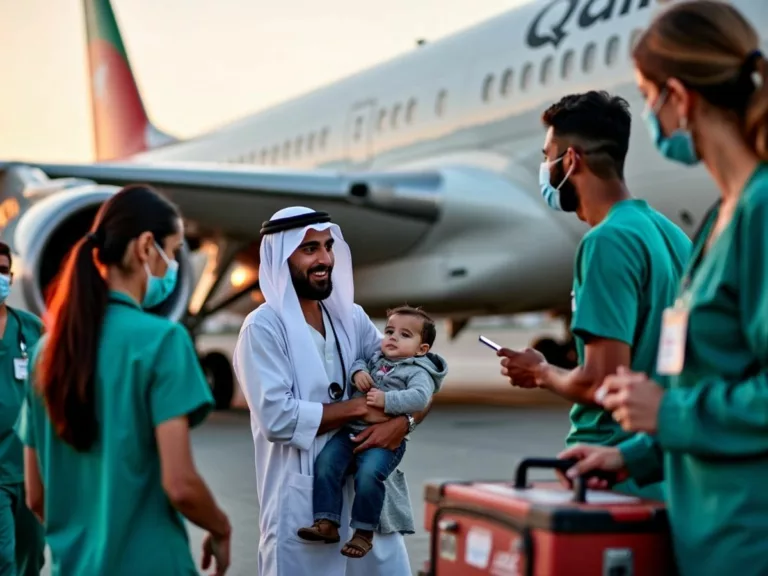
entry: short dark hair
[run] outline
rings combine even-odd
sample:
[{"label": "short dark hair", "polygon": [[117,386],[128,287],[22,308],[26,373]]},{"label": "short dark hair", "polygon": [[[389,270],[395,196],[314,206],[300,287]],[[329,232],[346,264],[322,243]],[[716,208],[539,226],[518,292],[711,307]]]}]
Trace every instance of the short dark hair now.
[{"label": "short dark hair", "polygon": [[547,109],[541,117],[545,126],[553,128],[554,136],[564,140],[584,154],[585,163],[593,174],[602,179],[624,179],[624,163],[628,151],[631,125],[631,118],[628,101],[618,96],[612,96],[604,91],[591,91],[584,93],[567,95]]},{"label": "short dark hair", "polygon": [[5,256],[8,258],[9,262],[9,268],[12,268],[12,258],[11,251],[9,245],[3,242],[0,242],[0,256]]},{"label": "short dark hair", "polygon": [[413,307],[406,305],[387,310],[386,316],[389,318],[394,315],[405,315],[418,317],[422,319],[422,327],[420,336],[422,343],[426,343],[431,348],[434,343],[436,336],[436,329],[434,320],[419,307]]}]

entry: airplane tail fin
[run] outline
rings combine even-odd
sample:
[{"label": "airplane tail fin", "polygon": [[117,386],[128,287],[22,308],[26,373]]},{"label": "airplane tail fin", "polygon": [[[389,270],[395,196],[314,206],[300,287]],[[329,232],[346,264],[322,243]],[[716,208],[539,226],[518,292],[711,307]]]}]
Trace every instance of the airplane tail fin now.
[{"label": "airplane tail fin", "polygon": [[111,4],[109,0],[84,0],[90,81],[91,104],[96,156],[98,160],[120,159],[177,141],[175,138],[160,131],[149,120],[136,83]]}]

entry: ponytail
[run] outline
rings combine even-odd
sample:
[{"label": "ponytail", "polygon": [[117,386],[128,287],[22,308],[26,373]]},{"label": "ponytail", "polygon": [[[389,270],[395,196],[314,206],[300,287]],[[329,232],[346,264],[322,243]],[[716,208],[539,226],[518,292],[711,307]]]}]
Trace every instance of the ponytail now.
[{"label": "ponytail", "polygon": [[745,132],[748,143],[762,161],[768,162],[768,60],[761,55],[756,62],[756,73],[760,78],[755,91],[747,107],[745,118]]},{"label": "ponytail", "polygon": [[101,326],[107,306],[108,288],[94,261],[94,245],[89,236],[79,241],[70,252],[66,264],[48,305],[49,315],[48,340],[41,358],[37,385],[44,398],[49,417],[57,435],[78,451],[88,451],[96,440],[98,430],[94,394]]},{"label": "ponytail", "polygon": [[44,399],[49,419],[57,435],[76,450],[87,452],[97,440],[98,432],[95,398],[98,370],[98,357],[102,328],[108,302],[108,285],[97,266],[125,271],[124,264],[128,244],[145,232],[150,232],[158,243],[171,234],[178,233],[181,220],[177,209],[148,186],[132,185],[124,188],[104,203],[97,214],[91,231],[71,249],[62,272],[54,281],[49,296],[46,319],[48,338],[40,356],[35,387]]}]

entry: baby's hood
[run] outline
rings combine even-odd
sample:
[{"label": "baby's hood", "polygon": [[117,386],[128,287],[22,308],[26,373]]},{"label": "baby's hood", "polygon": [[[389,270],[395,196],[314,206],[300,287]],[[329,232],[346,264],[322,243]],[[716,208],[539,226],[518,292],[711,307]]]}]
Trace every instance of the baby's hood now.
[{"label": "baby's hood", "polygon": [[435,386],[435,391],[439,391],[444,379],[447,374],[448,368],[447,363],[444,358],[435,352],[429,352],[421,356],[416,356],[402,361],[402,364],[418,366],[428,372],[432,378]]}]

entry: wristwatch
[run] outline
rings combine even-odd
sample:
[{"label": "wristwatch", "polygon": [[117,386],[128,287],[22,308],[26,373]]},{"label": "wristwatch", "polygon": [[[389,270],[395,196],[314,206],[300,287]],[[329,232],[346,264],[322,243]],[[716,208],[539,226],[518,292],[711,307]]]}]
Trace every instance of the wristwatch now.
[{"label": "wristwatch", "polygon": [[408,433],[412,433],[415,429],[416,425],[416,422],[414,418],[411,414],[404,414],[408,421]]}]

